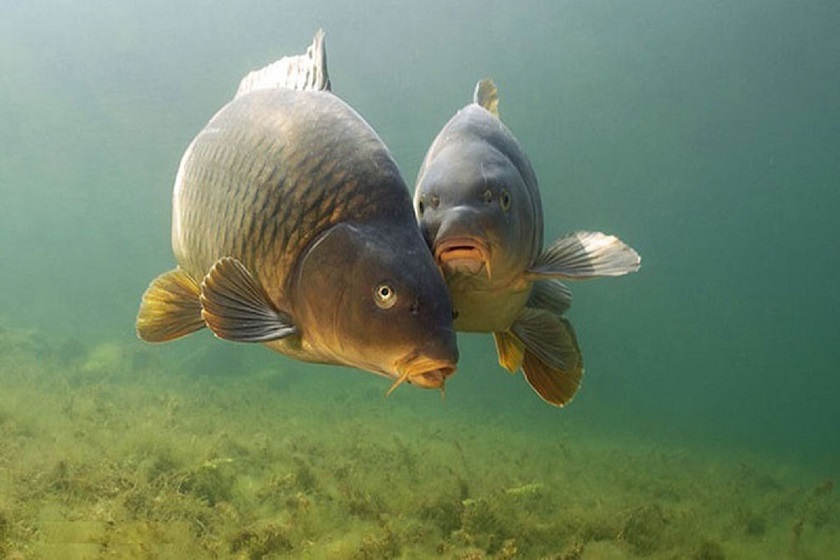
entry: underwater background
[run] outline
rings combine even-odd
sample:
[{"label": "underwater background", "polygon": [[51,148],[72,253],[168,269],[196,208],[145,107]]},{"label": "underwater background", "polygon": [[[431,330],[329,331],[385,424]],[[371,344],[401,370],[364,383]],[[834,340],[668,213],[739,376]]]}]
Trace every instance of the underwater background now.
[{"label": "underwater background", "polygon": [[[840,220],[840,9],[834,1],[639,1],[217,2],[11,0],[4,3],[0,31],[0,558],[427,558],[828,558],[840,552],[840,507],[834,482],[840,473]],[[264,349],[221,342],[206,331],[160,347],[137,342],[133,325],[141,295],[151,278],[175,265],[170,248],[171,190],[180,157],[193,136],[234,93],[244,74],[284,55],[301,53],[318,27],[324,27],[332,89],[376,129],[395,157],[410,188],[429,143],[454,112],[470,101],[476,81],[491,76],[499,87],[501,116],[528,153],[540,181],[548,241],[577,228],[615,233],[642,255],[642,269],[629,277],[574,283],[571,313],[587,366],[582,389],[570,406],[557,410],[538,399],[520,374],[511,376],[498,366],[490,335],[459,335],[462,360],[445,394],[404,386],[384,400],[389,381],[360,371],[298,363]]]}]

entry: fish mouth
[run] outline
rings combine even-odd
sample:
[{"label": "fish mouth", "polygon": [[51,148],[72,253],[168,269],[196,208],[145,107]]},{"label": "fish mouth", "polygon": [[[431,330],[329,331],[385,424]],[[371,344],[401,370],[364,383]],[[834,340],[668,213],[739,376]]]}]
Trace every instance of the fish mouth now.
[{"label": "fish mouth", "polygon": [[440,388],[443,392],[446,379],[455,373],[456,367],[452,361],[413,355],[398,363],[396,369],[398,376],[386,393],[386,396],[390,395],[394,390],[405,382],[427,389]]},{"label": "fish mouth", "polygon": [[474,237],[450,238],[435,244],[434,253],[435,259],[439,266],[447,272],[459,272],[474,275],[480,273],[484,268],[490,276],[489,266],[490,258],[490,252],[488,244],[482,240]]}]

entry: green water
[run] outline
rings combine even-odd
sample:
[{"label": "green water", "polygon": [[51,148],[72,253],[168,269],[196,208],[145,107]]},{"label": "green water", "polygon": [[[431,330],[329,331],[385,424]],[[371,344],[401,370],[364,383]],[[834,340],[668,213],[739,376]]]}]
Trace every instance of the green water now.
[{"label": "green water", "polygon": [[[832,2],[365,2],[363,7],[341,2],[79,2],[10,0],[0,22],[0,558],[198,557],[715,558],[825,558],[840,549],[840,508],[833,482],[840,473],[840,296],[834,282],[840,271],[840,58],[840,9]],[[475,81],[489,75],[499,85],[501,116],[528,152],[541,183],[548,240],[577,228],[614,232],[643,255],[642,270],[628,277],[573,284],[572,318],[587,362],[583,388],[569,408],[557,410],[541,402],[522,379],[498,368],[489,336],[460,336],[462,359],[445,395],[405,386],[383,400],[389,382],[360,371],[300,364],[258,348],[221,343],[205,333],[162,347],[136,342],[132,322],[148,280],[174,265],[169,245],[171,187],[183,149],[251,69],[306,47],[318,26],[326,30],[332,90],[361,113],[389,146],[411,186],[426,149],[445,121],[470,100]],[[169,542],[170,550],[139,543]]]}]

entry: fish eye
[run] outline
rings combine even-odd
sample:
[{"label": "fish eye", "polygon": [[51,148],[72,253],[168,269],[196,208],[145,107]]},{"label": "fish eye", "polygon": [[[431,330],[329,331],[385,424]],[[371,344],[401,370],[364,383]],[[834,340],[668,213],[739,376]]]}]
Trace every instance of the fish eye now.
[{"label": "fish eye", "polygon": [[500,197],[500,205],[503,211],[509,210],[511,203],[511,198],[509,193],[505,190],[503,190]]},{"label": "fish eye", "polygon": [[485,203],[489,203],[492,202],[493,196],[492,190],[488,188],[483,192],[482,197],[482,198]]},{"label": "fish eye", "polygon": [[382,283],[375,288],[374,293],[374,299],[377,306],[383,309],[388,309],[394,306],[397,300],[397,295],[395,290],[387,283]]}]

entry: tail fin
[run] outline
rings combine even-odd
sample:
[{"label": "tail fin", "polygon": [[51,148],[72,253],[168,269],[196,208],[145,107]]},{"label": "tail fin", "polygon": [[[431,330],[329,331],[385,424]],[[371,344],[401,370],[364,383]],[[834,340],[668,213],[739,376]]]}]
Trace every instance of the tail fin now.
[{"label": "tail fin", "polygon": [[258,70],[250,72],[241,82],[236,97],[256,90],[281,88],[297,90],[330,91],[330,82],[327,70],[326,55],[323,30],[319,29],[315,34],[313,41],[304,54],[285,57]]}]

